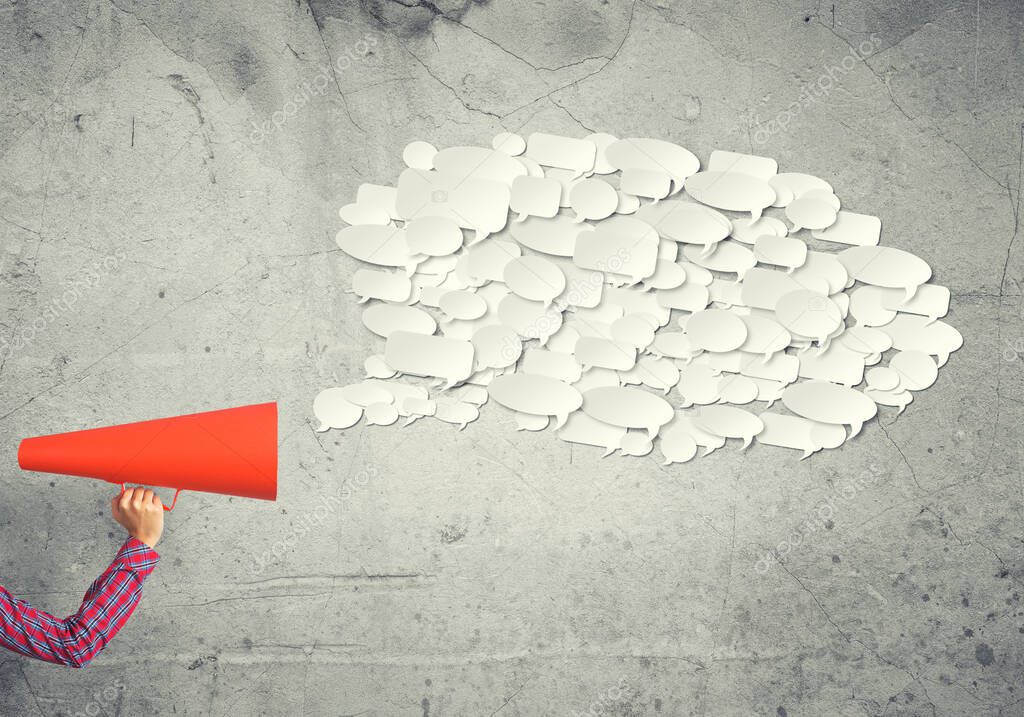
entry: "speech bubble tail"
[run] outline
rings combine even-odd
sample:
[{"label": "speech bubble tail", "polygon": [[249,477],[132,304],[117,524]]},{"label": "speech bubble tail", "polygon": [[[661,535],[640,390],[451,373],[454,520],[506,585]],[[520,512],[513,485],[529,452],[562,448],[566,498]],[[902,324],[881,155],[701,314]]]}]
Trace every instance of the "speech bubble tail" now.
[{"label": "speech bubble tail", "polygon": [[468,423],[462,422],[464,423],[461,423],[458,429],[458,431],[462,431],[467,427]]},{"label": "speech bubble tail", "polygon": [[362,296],[364,297],[359,298],[357,302],[357,304],[363,304],[370,300],[370,296]]},{"label": "speech bubble tail", "polygon": [[705,243],[700,254],[701,257],[706,257],[710,255],[713,251],[716,246],[716,242]]},{"label": "speech bubble tail", "polygon": [[850,424],[851,428],[851,432],[848,438],[848,440],[853,438],[858,435],[861,430],[863,426],[863,421],[858,421]]},{"label": "speech bubble tail", "polygon": [[904,304],[909,301],[913,299],[916,294],[918,289],[918,285],[912,285],[904,287],[905,293],[903,300]]},{"label": "speech bubble tail", "polygon": [[602,454],[601,458],[605,458],[613,454],[619,448],[615,447],[605,447],[606,449],[604,453]]},{"label": "speech bubble tail", "polygon": [[801,461],[811,456],[816,450],[812,448],[804,448],[803,453],[800,459]]},{"label": "speech bubble tail", "polygon": [[320,433],[328,431],[331,427],[328,424],[321,422],[321,425],[316,430],[316,432]]},{"label": "speech bubble tail", "polygon": [[585,218],[583,214],[582,213],[578,213],[572,218],[572,223],[581,223],[583,222]]},{"label": "speech bubble tail", "polygon": [[671,187],[670,191],[669,196],[675,195],[682,190],[684,186],[684,182],[685,178],[672,176],[671,181]]},{"label": "speech bubble tail", "polygon": [[771,408],[777,399],[774,399],[774,398],[767,401],[767,408]]},{"label": "speech bubble tail", "polygon": [[906,408],[909,404],[909,402],[905,402],[900,404],[897,415],[900,415]]},{"label": "speech bubble tail", "polygon": [[693,406],[693,402],[688,400],[684,400],[684,403],[680,404],[679,408],[682,409],[687,409]]},{"label": "speech bubble tail", "polygon": [[520,223],[524,221],[530,216],[526,213],[520,213],[513,219],[514,223]]},{"label": "speech bubble tail", "polygon": [[403,427],[407,427],[413,423],[421,417],[419,416],[409,416],[405,423],[404,422]]},{"label": "speech bubble tail", "polygon": [[939,317],[930,315],[926,317],[927,319],[926,326],[930,325],[937,321]]},{"label": "speech bubble tail", "polygon": [[945,365],[948,360],[949,356],[949,352],[941,352],[937,354],[938,362],[937,367],[941,368]]},{"label": "speech bubble tail", "polygon": [[673,460],[665,458],[667,459],[660,465],[665,466],[669,466],[673,464]]},{"label": "speech bubble tail", "polygon": [[706,446],[705,449],[704,454],[703,452],[702,457],[706,457],[715,451],[716,451],[719,446]]},{"label": "speech bubble tail", "polygon": [[758,221],[762,217],[763,207],[759,207],[755,209],[752,209],[750,213],[751,215],[751,223]]},{"label": "speech bubble tail", "polygon": [[554,427],[556,431],[562,427],[566,422],[568,418],[568,414],[563,413],[561,414],[556,414],[556,423]]},{"label": "speech bubble tail", "polygon": [[745,451],[750,446],[753,441],[754,435],[748,435],[743,437],[743,444],[741,447],[741,451]]}]

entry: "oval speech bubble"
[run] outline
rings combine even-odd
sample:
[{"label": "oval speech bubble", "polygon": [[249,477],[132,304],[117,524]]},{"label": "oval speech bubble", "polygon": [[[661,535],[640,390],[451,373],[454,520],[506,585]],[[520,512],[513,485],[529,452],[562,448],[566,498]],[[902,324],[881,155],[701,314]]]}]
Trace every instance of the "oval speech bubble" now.
[{"label": "oval speech bubble", "polygon": [[917,291],[917,287],[930,279],[932,272],[930,267],[923,259],[903,250],[880,246],[857,246],[844,250],[837,255],[838,260],[845,266],[851,278],[876,286],[888,288],[903,288],[905,292],[905,300],[909,301]]},{"label": "oval speech bubble", "polygon": [[494,379],[488,387],[488,393],[496,402],[515,411],[535,415],[556,416],[556,429],[563,426],[569,414],[578,409],[583,404],[583,398],[579,391],[571,385],[548,376],[524,374],[505,374]]},{"label": "oval speech bubble", "polygon": [[547,306],[565,290],[566,282],[565,276],[558,266],[545,258],[531,255],[516,258],[505,265],[503,273],[504,284],[515,294],[525,299],[542,302]]},{"label": "oval speech bubble", "polygon": [[776,195],[770,184],[766,181],[750,175],[735,172],[705,171],[693,175],[685,180],[685,188],[687,193],[699,201],[715,208],[731,211],[750,211],[752,221],[760,218],[763,209],[771,205],[776,199]]},{"label": "oval speech bubble", "polygon": [[674,413],[672,406],[664,399],[642,390],[628,387],[602,387],[589,390],[583,397],[583,411],[599,421],[628,428],[642,428],[647,430],[649,438],[653,440],[662,426],[672,420]]},{"label": "oval speech bubble", "polygon": [[783,391],[782,402],[792,412],[814,421],[831,424],[851,426],[851,438],[858,434],[864,422],[874,417],[877,413],[877,405],[872,399],[859,391],[843,386],[820,380],[811,380],[790,385]]},{"label": "oval speech bubble", "polygon": [[354,425],[362,418],[363,408],[344,399],[344,388],[338,387],[325,389],[316,396],[313,403],[313,413],[320,422],[317,432],[323,432],[332,428],[345,429]]}]

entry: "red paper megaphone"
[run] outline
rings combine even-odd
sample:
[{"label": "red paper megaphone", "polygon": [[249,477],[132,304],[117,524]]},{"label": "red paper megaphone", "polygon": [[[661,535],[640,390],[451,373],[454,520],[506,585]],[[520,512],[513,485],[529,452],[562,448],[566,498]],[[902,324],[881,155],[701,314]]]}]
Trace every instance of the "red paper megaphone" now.
[{"label": "red paper megaphone", "polygon": [[18,460],[21,469],[101,479],[116,484],[133,483],[177,489],[170,511],[182,490],[194,490],[268,500],[277,500],[277,403],[254,405],[26,439],[19,445]]}]

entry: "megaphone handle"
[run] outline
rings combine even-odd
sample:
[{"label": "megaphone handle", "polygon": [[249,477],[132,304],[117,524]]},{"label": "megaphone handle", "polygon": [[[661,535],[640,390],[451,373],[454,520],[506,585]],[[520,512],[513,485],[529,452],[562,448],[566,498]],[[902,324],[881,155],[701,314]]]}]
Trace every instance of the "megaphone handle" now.
[{"label": "megaphone handle", "polygon": [[[177,489],[171,503],[170,507],[163,505],[163,509],[167,512],[171,512],[176,504],[178,498],[183,489]],[[121,486],[121,494],[123,495],[127,490],[126,484],[122,483]]]}]

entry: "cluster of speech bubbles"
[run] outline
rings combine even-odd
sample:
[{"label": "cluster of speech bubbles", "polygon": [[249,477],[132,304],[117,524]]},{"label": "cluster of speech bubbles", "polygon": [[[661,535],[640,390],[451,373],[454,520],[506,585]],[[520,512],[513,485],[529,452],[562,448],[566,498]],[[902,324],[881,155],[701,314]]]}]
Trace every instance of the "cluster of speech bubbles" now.
[{"label": "cluster of speech bubbles", "polygon": [[847,211],[827,181],[804,173],[781,173],[772,158],[715,150],[703,169],[696,155],[675,143],[649,138],[620,139],[603,132],[577,138],[535,132],[526,138],[501,132],[488,147],[437,148],[421,140],[407,145],[397,186],[362,184],[353,203],[341,207],[337,246],[367,266],[355,270],[351,290],[364,305],[362,324],[382,341],[382,350],[366,359],[364,381],[322,391],[313,402],[320,430],[346,429],[360,422],[384,426],[429,417],[465,428],[489,399],[513,411],[517,430],[542,431],[552,426],[557,438],[631,456],[647,456],[657,444],[666,464],[685,462],[737,440],[800,450],[804,455],[841,446],[884,406],[902,409],[937,380],[938,370],[964,342],[958,330],[940,320],[949,310],[950,290],[930,283],[930,265],[908,251],[880,246],[881,223],[878,217]]}]

